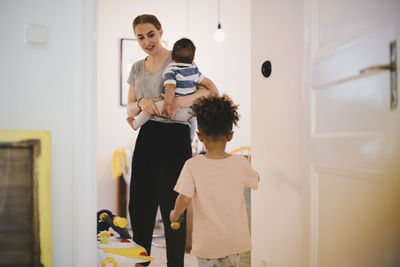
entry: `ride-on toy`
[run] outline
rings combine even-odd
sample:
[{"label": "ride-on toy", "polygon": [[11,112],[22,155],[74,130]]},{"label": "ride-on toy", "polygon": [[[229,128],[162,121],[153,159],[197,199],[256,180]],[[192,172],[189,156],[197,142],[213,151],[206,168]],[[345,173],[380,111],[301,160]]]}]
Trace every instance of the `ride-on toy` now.
[{"label": "ride-on toy", "polygon": [[[115,215],[111,211],[103,209],[97,212],[96,218],[97,222],[97,236],[98,257],[103,267],[107,266],[107,263],[113,263],[113,266],[118,266],[118,263],[140,263],[153,260],[153,257],[148,256],[147,251],[132,240],[127,227],[128,223],[126,219]],[[110,227],[120,236],[115,236],[109,229]]]}]

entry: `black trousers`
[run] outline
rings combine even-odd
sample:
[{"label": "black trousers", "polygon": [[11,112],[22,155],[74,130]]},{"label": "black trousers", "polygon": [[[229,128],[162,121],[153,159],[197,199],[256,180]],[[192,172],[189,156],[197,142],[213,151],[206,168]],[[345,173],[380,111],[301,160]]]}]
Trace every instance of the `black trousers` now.
[{"label": "black trousers", "polygon": [[[189,126],[177,123],[161,123],[150,120],[140,128],[139,134],[137,138],[132,161],[132,173],[130,187],[130,193],[129,210],[133,233],[133,240],[146,249],[149,255],[151,254],[151,247],[152,237],[158,205],[160,208],[161,214],[164,225],[164,230],[166,242],[167,260],[167,266],[172,267],[184,267],[185,242],[186,236],[186,225],[184,222],[180,229],[176,231],[171,229],[169,216],[170,212],[174,207],[176,199],[178,195],[173,189],[179,176],[181,170],[185,162],[192,154],[190,140]],[[149,262],[144,264],[148,266]]]}]

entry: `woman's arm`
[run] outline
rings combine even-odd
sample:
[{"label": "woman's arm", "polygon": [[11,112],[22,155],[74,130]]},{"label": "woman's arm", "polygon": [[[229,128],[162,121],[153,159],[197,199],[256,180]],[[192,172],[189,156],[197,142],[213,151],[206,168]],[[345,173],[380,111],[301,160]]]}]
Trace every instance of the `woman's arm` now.
[{"label": "woman's arm", "polygon": [[204,86],[205,88],[209,90],[213,93],[218,95],[218,90],[216,86],[211,80],[206,77],[204,77],[204,78],[200,83],[200,85]]},{"label": "woman's arm", "polygon": [[173,119],[175,118],[175,114],[178,110],[178,109],[182,107],[186,107],[189,108],[197,98],[203,97],[207,96],[212,93],[212,92],[204,87],[205,86],[198,85],[197,87],[197,91],[193,94],[184,96],[174,97],[173,103],[171,107],[170,112],[172,116],[170,117]]},{"label": "woman's arm", "polygon": [[138,105],[137,104],[137,100],[134,86],[132,85],[130,85],[128,94],[127,113],[128,117],[133,117],[137,116],[140,112],[140,109]]},{"label": "woman's arm", "polygon": [[211,95],[211,91],[201,85],[198,85],[197,87],[197,91],[193,94],[185,96],[177,97],[174,100],[176,99],[176,102],[179,107],[190,107],[197,98],[208,96],[210,93]]},{"label": "woman's arm", "polygon": [[142,98],[138,100],[137,99],[135,91],[135,87],[132,85],[130,85],[128,96],[127,113],[129,117],[134,117],[138,115],[140,111],[144,112],[148,115],[160,115],[158,110],[154,104],[155,101],[159,101],[161,99]]}]

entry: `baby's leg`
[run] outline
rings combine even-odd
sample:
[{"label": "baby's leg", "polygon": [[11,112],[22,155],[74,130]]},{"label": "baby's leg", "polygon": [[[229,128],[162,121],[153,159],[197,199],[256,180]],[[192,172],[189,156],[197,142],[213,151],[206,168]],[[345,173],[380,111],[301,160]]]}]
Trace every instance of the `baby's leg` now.
[{"label": "baby's leg", "polygon": [[135,119],[134,118],[133,125],[133,129],[136,130],[138,129],[149,120],[152,116],[149,116],[144,113],[146,112],[141,111]]},{"label": "baby's leg", "polygon": [[190,113],[191,111],[191,109],[189,108],[181,108],[176,112],[174,120],[178,121],[182,121],[187,122],[194,116]]},{"label": "baby's leg", "polygon": [[[175,116],[173,120],[187,122],[194,116],[190,114],[191,110],[190,108],[180,108],[175,114]],[[161,113],[162,108],[164,104],[164,101],[159,101],[154,103],[159,112]],[[163,117],[162,115],[161,117]]]},{"label": "baby's leg", "polygon": [[[136,131],[139,128],[149,120],[152,116],[150,116],[146,115],[143,111],[138,114],[138,115],[135,119],[133,123],[133,127]],[[164,101],[159,101],[154,103],[156,107],[159,111],[160,112],[162,108]]]}]

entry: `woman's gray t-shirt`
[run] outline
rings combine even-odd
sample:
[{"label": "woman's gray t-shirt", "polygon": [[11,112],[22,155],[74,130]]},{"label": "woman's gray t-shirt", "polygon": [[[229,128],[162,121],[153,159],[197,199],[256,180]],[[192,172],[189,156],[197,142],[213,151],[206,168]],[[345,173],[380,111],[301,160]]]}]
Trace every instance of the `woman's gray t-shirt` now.
[{"label": "woman's gray t-shirt", "polygon": [[[131,84],[135,87],[136,99],[147,98],[161,98],[161,93],[164,86],[163,83],[164,83],[163,74],[168,64],[172,62],[171,54],[170,52],[168,56],[162,66],[158,71],[154,73],[150,73],[146,70],[145,65],[145,59],[137,61],[132,67],[128,78],[127,83]],[[175,121],[156,116],[152,116],[151,120],[170,123],[181,123],[188,124],[180,121]]]}]

